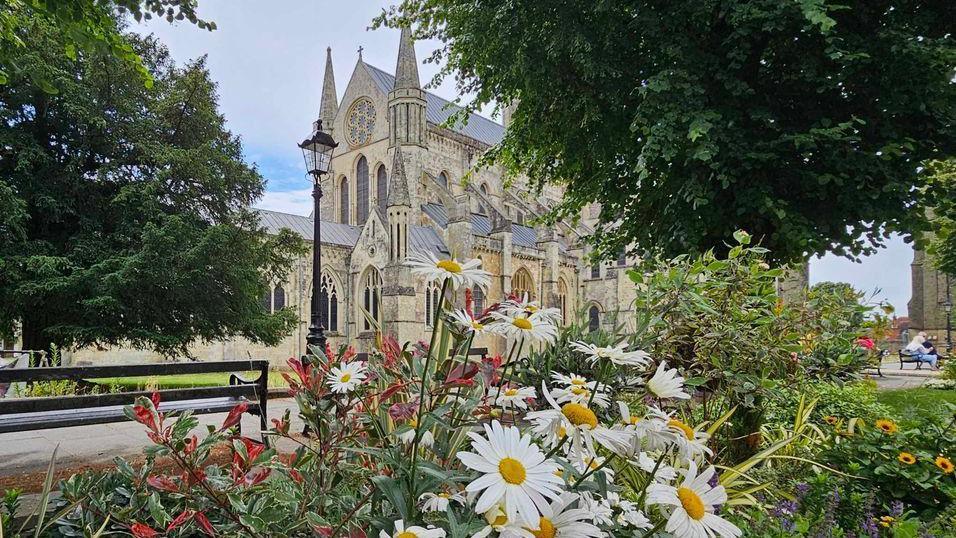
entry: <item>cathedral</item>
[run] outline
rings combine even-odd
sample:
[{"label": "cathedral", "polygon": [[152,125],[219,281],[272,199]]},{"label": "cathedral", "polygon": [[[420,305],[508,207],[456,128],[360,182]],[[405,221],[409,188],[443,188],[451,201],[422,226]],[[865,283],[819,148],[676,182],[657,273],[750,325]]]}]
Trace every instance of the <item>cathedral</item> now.
[{"label": "cathedral", "polygon": [[[411,31],[402,30],[394,73],[365,63],[360,55],[340,101],[337,94],[330,48],[327,54],[318,120],[339,144],[333,154],[331,171],[323,177],[321,216],[322,269],[319,312],[331,346],[349,342],[365,352],[375,343],[374,321],[400,341],[428,341],[440,290],[415,278],[402,263],[407,252],[428,249],[440,257],[480,258],[484,269],[493,274],[490,290],[473,289],[474,310],[480,310],[512,293],[526,294],[547,306],[560,308],[566,323],[575,319],[593,328],[612,326],[634,299],[634,286],[624,273],[629,263],[627,257],[587,266],[583,239],[592,232],[600,208],[588,207],[577,224],[534,225],[528,217],[543,214],[562,197],[561,189],[549,186],[539,193],[530,192],[525,177],[509,178],[497,167],[475,167],[482,153],[503,139],[510,112],[504,109],[503,125],[474,113],[456,122],[462,108],[422,89]],[[313,269],[310,252],[302,257],[284,281],[274,283],[262,306],[270,311],[291,307],[299,314],[299,327],[278,346],[266,347],[239,340],[194,345],[193,355],[204,360],[266,358],[277,365],[306,351]],[[258,209],[261,225],[273,233],[285,227],[297,233],[311,246],[313,238],[313,217]],[[74,353],[74,361],[108,362],[122,356],[124,361],[142,362],[162,359],[152,352],[131,350],[118,354],[81,350]],[[472,345],[498,352],[506,345],[500,336],[480,336]],[[462,305],[463,291],[448,299]]]}]

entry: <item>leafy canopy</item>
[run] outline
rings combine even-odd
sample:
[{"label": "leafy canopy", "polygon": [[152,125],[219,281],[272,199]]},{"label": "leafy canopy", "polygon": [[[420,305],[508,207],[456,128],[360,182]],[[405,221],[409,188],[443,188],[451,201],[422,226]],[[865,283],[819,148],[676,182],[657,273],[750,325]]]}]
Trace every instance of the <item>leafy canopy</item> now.
[{"label": "leafy canopy", "polygon": [[516,173],[526,173],[537,187],[550,183],[566,185],[566,199],[548,217],[552,221],[576,216],[592,200],[602,205],[601,233],[591,238],[600,253],[611,258],[623,247],[662,249],[665,255],[729,248],[722,242],[737,229],[745,229],[779,261],[793,261],[830,251],[847,257],[871,252],[891,232],[914,233],[925,228],[923,213],[912,209],[924,180],[917,169],[925,159],[953,154],[956,138],[953,128],[956,86],[951,83],[956,56],[951,21],[956,20],[956,6],[953,2],[800,0],[796,1],[620,0],[547,2],[516,0],[507,4],[461,0],[403,0],[377,23],[416,25],[418,37],[437,39],[443,44],[431,58],[447,62],[441,76],[455,74],[461,91],[476,95],[472,108],[492,103],[517,103],[505,141],[488,155]]},{"label": "leafy canopy", "polygon": [[[24,68],[0,88],[0,327],[7,332],[21,324],[26,348],[45,349],[51,344],[81,346],[127,342],[169,353],[184,351],[189,342],[238,336],[273,345],[293,328],[297,318],[292,311],[264,312],[260,301],[269,284],[285,276],[301,242],[290,234],[267,236],[248,207],[263,193],[264,182],[257,170],[243,161],[240,139],[225,129],[225,119],[218,111],[216,90],[202,59],[182,68],[173,64],[166,49],[152,38],[126,37],[156,83],[150,89],[143,86],[136,67],[104,50],[83,54],[74,62],[61,53],[70,36],[40,17],[23,20],[26,45],[16,50],[16,63]],[[44,92],[27,73],[38,73],[58,88],[56,95]]]},{"label": "leafy canopy", "polygon": [[[211,30],[216,28],[215,23],[202,20],[196,14],[197,0],[4,0],[0,5],[0,84],[6,83],[12,72],[23,70],[26,66],[18,63],[18,49],[24,47],[29,40],[25,32],[31,25],[27,22],[32,18],[44,20],[60,30],[63,36],[59,49],[71,59],[76,59],[79,51],[105,51],[127,62],[138,70],[148,84],[152,83],[149,73],[136,53],[115,25],[114,16],[118,14],[129,14],[138,22],[155,16],[165,18],[168,22],[187,20],[200,28]],[[28,75],[47,92],[56,93],[56,87],[38,73],[27,71]]]},{"label": "leafy canopy", "polygon": [[927,171],[931,179],[928,198],[931,202],[932,209],[933,239],[930,245],[930,250],[939,269],[948,275],[956,276],[956,158],[942,161],[934,161],[928,164]]}]

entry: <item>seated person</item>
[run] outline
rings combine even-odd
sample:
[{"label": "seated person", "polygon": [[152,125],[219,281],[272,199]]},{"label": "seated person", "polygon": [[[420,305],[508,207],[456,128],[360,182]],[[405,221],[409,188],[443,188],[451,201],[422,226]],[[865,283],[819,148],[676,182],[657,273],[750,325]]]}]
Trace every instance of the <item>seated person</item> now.
[{"label": "seated person", "polygon": [[914,357],[917,361],[930,364],[933,369],[938,370],[938,353],[932,341],[928,340],[925,332],[919,332],[913,339],[904,349],[904,352]]}]

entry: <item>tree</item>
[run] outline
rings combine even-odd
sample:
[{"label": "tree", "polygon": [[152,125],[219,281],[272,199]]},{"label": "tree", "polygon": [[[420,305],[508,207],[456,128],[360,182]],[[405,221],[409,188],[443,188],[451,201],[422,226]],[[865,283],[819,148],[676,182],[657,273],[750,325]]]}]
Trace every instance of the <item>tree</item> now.
[{"label": "tree", "polygon": [[[0,84],[6,83],[11,73],[24,68],[16,62],[18,56],[17,49],[23,47],[28,39],[23,31],[30,26],[27,22],[30,18],[42,19],[59,28],[63,36],[62,52],[74,60],[78,50],[89,52],[94,50],[107,51],[117,57],[126,61],[139,70],[147,84],[151,84],[149,73],[120,31],[116,28],[114,17],[118,14],[130,14],[137,22],[154,16],[166,18],[170,22],[177,20],[187,20],[200,28],[211,30],[216,28],[215,23],[202,20],[196,14],[197,0],[64,0],[48,1],[26,0],[4,0],[0,5]],[[50,82],[35,72],[27,72],[46,92],[54,93],[57,89]]]},{"label": "tree", "polygon": [[[240,336],[275,345],[298,321],[292,311],[264,312],[260,300],[271,282],[285,275],[302,242],[290,234],[268,236],[247,207],[263,194],[264,182],[256,168],[243,162],[241,140],[225,129],[225,118],[218,112],[216,90],[202,59],[182,68],[175,66],[164,47],[153,38],[126,37],[156,82],[152,89],[144,87],[135,66],[105,51],[82,52],[74,62],[60,52],[71,37],[41,18],[29,18],[23,34],[30,40],[18,50],[15,60],[23,69],[0,88],[0,226],[0,328],[21,324],[24,347],[44,350],[51,344],[70,346],[129,343],[168,353],[184,352],[189,342]],[[26,72],[38,72],[58,88],[56,95],[43,91]]]},{"label": "tree", "polygon": [[516,173],[526,173],[537,188],[548,182],[566,186],[566,199],[547,217],[550,222],[579,215],[582,205],[595,201],[602,205],[602,233],[590,239],[606,258],[627,246],[662,250],[666,255],[728,248],[723,239],[744,228],[779,261],[794,261],[829,251],[850,257],[873,251],[890,232],[914,233],[926,228],[924,215],[909,208],[925,180],[918,168],[925,159],[953,155],[955,142],[956,85],[951,83],[956,49],[952,35],[956,6],[953,2],[799,0],[795,1],[625,0],[548,2],[515,0],[504,10],[499,3],[462,0],[405,0],[377,20],[378,24],[413,24],[418,37],[441,40],[433,59],[446,61],[442,75],[455,74],[461,92],[475,94],[472,109],[491,103],[517,103],[504,141],[487,156]]},{"label": "tree", "polygon": [[933,236],[929,249],[934,258],[937,267],[946,274],[956,277],[956,158],[942,161],[934,161],[928,164],[927,171],[931,179],[928,194],[925,198],[931,217]]}]

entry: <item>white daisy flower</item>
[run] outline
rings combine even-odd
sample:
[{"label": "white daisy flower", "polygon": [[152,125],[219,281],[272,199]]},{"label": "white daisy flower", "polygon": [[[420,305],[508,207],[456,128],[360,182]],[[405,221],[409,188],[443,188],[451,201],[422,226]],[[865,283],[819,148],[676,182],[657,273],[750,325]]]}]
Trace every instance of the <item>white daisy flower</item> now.
[{"label": "white daisy flower", "polygon": [[458,309],[450,315],[457,325],[466,333],[473,333],[477,337],[489,331],[489,328],[485,325],[476,320],[464,309]]},{"label": "white daisy flower", "polygon": [[498,538],[536,538],[533,534],[508,519],[506,512],[504,503],[498,503],[489,510],[482,514],[488,524],[470,537],[473,538],[485,538],[494,532],[498,532]]},{"label": "white daisy flower", "polygon": [[[407,423],[412,428],[402,433],[397,434],[398,439],[404,444],[408,445],[413,443],[415,438],[418,426],[418,421],[414,418],[410,418]],[[434,445],[434,437],[430,430],[426,430],[422,435],[419,441],[419,446],[429,448]]]},{"label": "white daisy flower", "polygon": [[654,473],[653,479],[660,482],[672,482],[677,476],[677,471],[672,467],[663,463],[658,464],[657,460],[649,455],[645,452],[639,452],[636,463],[638,467],[646,473]]},{"label": "white daisy flower", "polygon": [[616,518],[618,524],[622,526],[630,526],[639,529],[651,529],[653,525],[643,512],[638,509],[637,504],[626,500],[622,500],[618,503],[618,507],[621,511]]},{"label": "white daisy flower", "polygon": [[327,384],[332,392],[344,394],[352,391],[366,379],[366,367],[363,363],[356,361],[354,362],[342,362],[339,367],[333,367],[327,375]]},{"label": "white daisy flower", "polygon": [[596,454],[595,442],[618,454],[624,454],[628,452],[632,435],[630,432],[612,429],[600,424],[595,413],[585,405],[569,402],[561,405],[552,396],[542,381],[542,391],[551,408],[527,413],[526,418],[535,424],[534,431],[545,438],[553,446],[560,442],[563,433],[571,436],[570,450],[578,454]]},{"label": "white daisy flower", "polygon": [[571,402],[586,405],[592,403],[603,409],[609,408],[610,403],[610,397],[604,392],[603,388],[594,393],[592,400],[592,390],[583,386],[571,386],[566,388],[558,387],[552,389],[551,396],[559,403]]},{"label": "white daisy flower", "polygon": [[648,423],[655,427],[649,427],[645,430],[648,447],[662,448],[668,445],[676,447],[683,458],[692,458],[704,455],[711,455],[712,451],[707,446],[710,437],[706,432],[698,431],[679,419],[674,417],[672,413],[666,413],[656,408],[651,408]]},{"label": "white daisy flower", "polygon": [[592,513],[583,508],[569,508],[579,499],[578,495],[565,492],[558,499],[552,502],[539,519],[537,526],[525,528],[537,538],[596,538],[604,536],[603,532],[589,521],[593,520]]},{"label": "white daisy flower", "polygon": [[444,492],[434,493],[428,492],[420,496],[419,500],[422,504],[423,511],[430,512],[442,512],[447,511],[452,501],[456,502],[461,505],[465,505],[465,497],[460,493],[452,493]]},{"label": "white daisy flower", "polygon": [[471,288],[477,286],[485,289],[489,288],[491,276],[489,272],[480,269],[481,259],[475,259],[460,261],[454,258],[439,260],[431,251],[412,251],[405,261],[405,265],[410,267],[412,273],[422,276],[427,280],[441,283],[446,279],[451,279],[453,288]]},{"label": "white daisy flower", "polygon": [[557,383],[559,383],[567,387],[577,386],[591,389],[593,390],[597,385],[597,381],[589,381],[586,377],[573,373],[567,375],[554,371],[552,374],[552,379]]},{"label": "white daisy flower", "polygon": [[536,313],[526,316],[521,315],[514,317],[494,311],[489,313],[498,323],[492,324],[492,330],[508,338],[516,339],[527,337],[533,342],[542,341],[549,344],[553,343],[557,337],[557,328],[553,321]]},{"label": "white daisy flower", "polygon": [[418,526],[413,526],[405,527],[404,520],[398,520],[394,522],[394,532],[390,534],[383,530],[380,533],[379,538],[445,538],[446,532],[442,529],[430,527],[426,528]]},{"label": "white daisy flower", "polygon": [[540,516],[539,510],[545,510],[549,506],[544,498],[558,499],[564,481],[554,474],[560,468],[554,461],[545,459],[540,449],[532,443],[532,437],[521,434],[518,428],[502,426],[498,421],[484,426],[486,438],[472,431],[468,434],[472,441],[472,447],[477,453],[460,451],[456,456],[467,467],[484,474],[466,486],[466,491],[473,492],[483,491],[474,508],[477,513],[484,513],[500,502],[505,501],[505,513],[508,520],[530,525],[536,524]]},{"label": "white daisy flower", "polygon": [[507,300],[502,302],[499,308],[505,314],[513,317],[526,316],[537,314],[541,317],[549,320],[556,324],[560,323],[562,318],[560,309],[556,308],[543,308],[535,301],[531,301],[528,294],[526,292],[521,299],[515,300]]},{"label": "white daisy flower", "polygon": [[652,378],[647,381],[646,386],[649,391],[660,398],[666,398],[689,399],[690,395],[683,391],[684,378],[678,375],[677,369],[666,370],[666,361],[661,361]]},{"label": "white daisy flower", "polygon": [[708,538],[716,536],[724,538],[734,538],[742,535],[741,530],[731,523],[714,514],[715,506],[726,504],[727,496],[723,486],[710,487],[709,483],[715,474],[714,468],[710,467],[701,474],[697,474],[698,468],[694,462],[690,461],[681,484],[677,487],[665,484],[653,483],[647,487],[646,504],[660,506],[667,520],[665,530],[679,538]]},{"label": "white daisy flower", "polygon": [[534,399],[536,395],[535,389],[531,387],[509,387],[501,390],[494,403],[504,409],[514,406],[523,410],[528,408],[527,399]]},{"label": "white daisy flower", "polygon": [[615,346],[605,347],[598,346],[581,341],[571,343],[572,348],[588,356],[589,360],[592,364],[602,360],[607,360],[616,365],[629,366],[644,366],[649,362],[650,356],[645,352],[640,350],[630,351],[626,351],[627,344],[623,342]]},{"label": "white daisy flower", "polygon": [[628,428],[635,428],[640,421],[640,417],[631,414],[629,406],[624,401],[617,401],[622,420],[622,425]]},{"label": "white daisy flower", "polygon": [[613,516],[613,509],[608,499],[595,498],[594,494],[587,492],[580,493],[580,503],[581,508],[589,512],[592,517],[594,523],[601,525],[611,525],[614,523]]},{"label": "white daisy flower", "polygon": [[606,463],[606,458],[598,456],[583,455],[583,457],[580,456],[571,458],[573,467],[577,470],[580,475],[590,472],[592,477],[598,472],[604,473],[608,483],[613,483],[615,474],[614,470],[610,465],[602,466]]}]

